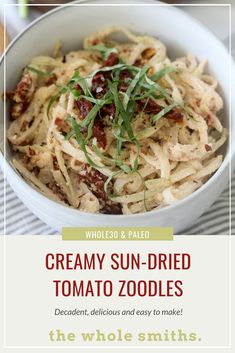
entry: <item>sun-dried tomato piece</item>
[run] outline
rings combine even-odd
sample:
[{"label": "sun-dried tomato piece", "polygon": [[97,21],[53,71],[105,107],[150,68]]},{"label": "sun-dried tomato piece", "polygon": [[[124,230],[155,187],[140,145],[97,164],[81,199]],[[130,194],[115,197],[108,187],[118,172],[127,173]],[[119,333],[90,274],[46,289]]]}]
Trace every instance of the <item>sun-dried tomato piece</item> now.
[{"label": "sun-dried tomato piece", "polygon": [[173,109],[173,110],[166,114],[165,117],[169,119],[173,120],[177,122],[183,122],[183,115],[179,110],[175,109]]},{"label": "sun-dried tomato piece", "polygon": [[125,92],[127,89],[129,85],[128,80],[130,80],[134,77],[133,76],[129,70],[124,70],[120,72],[120,76],[119,77],[121,82],[120,83],[118,87],[119,91]]},{"label": "sun-dried tomato piece", "polygon": [[59,117],[56,117],[55,120],[55,124],[60,132],[65,133],[63,134],[68,134],[66,133],[70,132],[71,128],[70,124],[65,120]]},{"label": "sun-dried tomato piece", "polygon": [[110,103],[112,104],[107,104],[103,106],[101,110],[101,114],[104,116],[106,115],[114,117],[115,116],[116,108],[114,103]]},{"label": "sun-dried tomato piece", "polygon": [[99,99],[102,98],[107,91],[107,81],[105,76],[104,73],[100,72],[97,72],[92,79],[92,86],[91,90],[94,96]]},{"label": "sun-dried tomato piece", "polygon": [[210,151],[212,151],[212,147],[210,145],[206,144],[205,143],[205,148],[207,152]]},{"label": "sun-dried tomato piece", "polygon": [[91,44],[93,45],[97,45],[100,41],[100,39],[99,38],[95,38],[93,39]]},{"label": "sun-dried tomato piece", "polygon": [[[154,101],[155,100],[149,99],[149,100],[146,104],[146,101],[142,100],[138,100],[137,103],[141,110],[142,108],[144,112],[150,114],[158,114],[163,108]],[[180,109],[174,109],[164,115],[165,118],[173,120],[180,123],[181,122],[183,122],[183,114],[178,110]]]},{"label": "sun-dried tomato piece", "polygon": [[213,125],[214,120],[211,114],[208,114],[205,119],[208,127],[212,127]]},{"label": "sun-dried tomato piece", "polygon": [[104,74],[105,73],[99,72],[95,74],[92,79],[92,84],[93,88],[100,87],[104,87],[106,84],[106,80]]},{"label": "sun-dried tomato piece", "polygon": [[61,126],[61,125],[63,121],[60,117],[56,117],[54,122],[56,126],[59,126],[57,127]]},{"label": "sun-dried tomato piece", "polygon": [[[98,72],[93,76],[92,81],[92,85],[91,90],[94,96],[99,99],[103,97],[104,95],[108,90],[108,84],[107,79],[110,79],[112,73],[108,72]],[[115,53],[111,53],[108,57],[103,63],[102,67],[111,66],[118,64],[119,60],[118,55]]]},{"label": "sun-dried tomato piece", "polygon": [[109,66],[113,66],[118,64],[119,62],[119,58],[117,54],[118,53],[110,53],[107,59],[104,61],[102,66],[104,67]]},{"label": "sun-dried tomato piece", "polygon": [[[106,214],[122,214],[122,211],[121,204],[113,202],[114,201],[109,200],[104,188],[105,181],[107,180],[107,177],[105,176],[97,170],[93,168],[87,164],[83,164],[82,169],[79,174],[81,180],[88,186],[91,191],[99,200],[101,207],[100,212]],[[112,183],[110,183],[110,188],[112,188]]]},{"label": "sun-dried tomato piece", "polygon": [[32,79],[30,75],[29,74],[25,74],[22,78],[17,85],[13,99],[16,101],[14,102],[23,102],[28,101],[31,97],[32,83]]},{"label": "sun-dried tomato piece", "polygon": [[21,79],[17,85],[16,89],[15,90],[13,95],[11,91],[11,94],[7,96],[14,101],[14,104],[11,109],[11,116],[15,119],[19,117],[28,107],[32,99],[34,92],[35,88],[33,84],[32,78],[29,74],[25,74]]},{"label": "sun-dried tomato piece", "polygon": [[156,114],[160,112],[162,109],[163,108],[154,101],[155,100],[150,99],[144,109],[145,112],[150,113]]},{"label": "sun-dried tomato piece", "polygon": [[76,101],[76,102],[80,112],[82,118],[85,119],[85,118],[91,110],[93,106],[92,102],[89,101],[84,98],[82,98]]},{"label": "sun-dried tomato piece", "polygon": [[99,120],[95,119],[93,127],[92,132],[93,137],[95,137],[97,141],[98,145],[104,149],[105,149],[107,143],[106,139],[105,130],[104,132],[104,127],[103,123]]},{"label": "sun-dried tomato piece", "polygon": [[35,176],[37,177],[38,176],[40,172],[40,168],[38,166],[34,166],[36,167],[33,167],[32,171]]},{"label": "sun-dried tomato piece", "polygon": [[146,104],[146,101],[142,100],[138,100],[137,103],[140,108],[144,110],[144,112],[151,114],[155,114],[159,113],[162,109],[163,108],[154,101],[155,100],[149,99],[149,100]]},{"label": "sun-dried tomato piece", "polygon": [[107,202],[103,208],[101,210],[100,208],[100,213],[107,214],[122,214],[122,207],[120,203],[116,203],[111,201],[112,202]]},{"label": "sun-dried tomato piece", "polygon": [[73,89],[79,92],[81,95],[85,93],[84,92],[80,85],[78,83],[74,83],[73,85]]},{"label": "sun-dried tomato piece", "polygon": [[98,182],[103,181],[103,182],[107,180],[107,177],[101,173],[97,170],[93,168],[89,165],[86,163],[84,163],[81,168],[81,170],[79,174],[81,180],[82,180],[89,183],[91,186],[91,184],[95,184]]},{"label": "sun-dried tomato piece", "polygon": [[82,168],[79,174],[80,180],[82,180],[89,188],[100,201],[103,205],[107,197],[104,188],[105,181],[107,180],[107,177],[102,174],[98,171],[87,164],[83,164]]},{"label": "sun-dried tomato piece", "polygon": [[133,78],[133,74],[128,70],[126,69],[121,71],[119,76],[120,78],[120,80],[130,79]]},{"label": "sun-dried tomato piece", "polygon": [[53,169],[55,170],[59,170],[59,165],[57,159],[55,155],[52,155],[52,159]]},{"label": "sun-dried tomato piece", "polygon": [[48,86],[53,84],[57,81],[57,77],[55,73],[52,73],[46,80],[46,85]]},{"label": "sun-dried tomato piece", "polygon": [[49,182],[51,183],[46,184],[47,187],[52,190],[53,193],[57,195],[60,199],[62,201],[68,204],[68,201],[66,193],[54,182]]},{"label": "sun-dried tomato piece", "polygon": [[[94,124],[92,130],[92,136],[96,138],[98,145],[104,149],[105,149],[106,145],[106,137],[104,129],[104,126],[101,120],[96,118],[94,121]],[[77,105],[80,111],[80,113],[83,119],[84,119],[91,110],[93,106],[93,104],[89,101],[83,98],[82,98],[77,101]],[[83,129],[83,132],[86,133],[88,129],[86,125]]]}]

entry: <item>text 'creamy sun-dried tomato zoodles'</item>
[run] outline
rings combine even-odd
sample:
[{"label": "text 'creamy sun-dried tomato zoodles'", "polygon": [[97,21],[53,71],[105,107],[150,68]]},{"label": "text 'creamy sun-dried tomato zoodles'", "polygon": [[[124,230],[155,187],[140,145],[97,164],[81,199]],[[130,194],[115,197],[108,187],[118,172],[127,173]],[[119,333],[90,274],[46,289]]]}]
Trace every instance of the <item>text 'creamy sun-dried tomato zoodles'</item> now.
[{"label": "text 'creamy sun-dried tomato zoodles'", "polygon": [[[11,115],[14,120],[8,130],[8,138],[15,152],[13,162],[15,167],[26,180],[50,198],[87,212],[114,214],[129,214],[149,211],[174,203],[192,193],[202,185],[222,164],[222,156],[215,153],[226,141],[227,134],[218,117],[218,112],[223,108],[223,101],[216,91],[217,83],[214,78],[204,73],[206,62],[197,63],[195,57],[189,55],[171,61],[167,56],[164,44],[152,37],[135,35],[122,28],[112,27],[84,40],[84,49],[62,55],[59,47],[54,57],[41,56],[33,58],[29,65],[24,69],[22,77],[15,90],[7,94],[12,101]],[[112,40],[110,36],[113,32],[122,32],[127,38],[125,43]]]}]

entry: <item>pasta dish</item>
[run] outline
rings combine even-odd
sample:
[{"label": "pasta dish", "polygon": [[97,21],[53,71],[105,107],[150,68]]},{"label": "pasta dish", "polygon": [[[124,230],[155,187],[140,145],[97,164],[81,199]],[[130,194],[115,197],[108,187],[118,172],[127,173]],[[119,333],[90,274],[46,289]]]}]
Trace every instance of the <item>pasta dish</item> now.
[{"label": "pasta dish", "polygon": [[227,132],[220,122],[219,114],[223,107],[223,101],[217,90],[217,82],[215,78],[205,73],[207,60],[199,61],[191,54],[172,60],[167,56],[165,45],[158,39],[148,36],[134,34],[124,28],[112,26],[84,39],[83,49],[64,54],[59,43],[55,47],[53,56],[36,56],[23,70],[22,76],[14,91],[6,93],[11,102],[11,121],[6,135],[14,152],[13,164],[26,181],[49,198],[61,203],[86,212],[110,214],[132,214],[154,210],[172,204],[189,195],[202,186],[221,165],[223,157],[217,152],[227,139]]}]

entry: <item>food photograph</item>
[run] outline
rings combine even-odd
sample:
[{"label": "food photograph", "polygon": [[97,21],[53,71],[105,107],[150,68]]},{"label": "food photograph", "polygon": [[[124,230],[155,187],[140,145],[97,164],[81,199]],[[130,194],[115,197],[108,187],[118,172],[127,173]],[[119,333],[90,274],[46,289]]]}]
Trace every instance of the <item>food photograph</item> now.
[{"label": "food photograph", "polygon": [[[0,234],[61,234],[62,227],[143,226],[172,226],[175,234],[227,235],[234,231],[233,204],[233,192],[234,126],[231,122],[234,118],[232,82],[235,78],[235,70],[233,60],[235,44],[235,26],[231,32],[227,22],[229,8],[223,7],[206,8],[184,5],[179,1],[142,1],[125,2],[119,1],[95,1],[55,2],[23,2],[25,6],[14,6],[15,2],[9,2],[1,11],[1,52],[5,51],[0,63],[1,81],[1,94],[0,177],[1,205]],[[213,15],[208,21],[208,11],[213,11]]]},{"label": "food photograph", "polygon": [[235,95],[235,2],[204,1],[124,0],[1,0],[0,12],[0,237],[2,293],[2,333],[0,341],[0,352],[28,350],[33,353],[58,351],[67,353],[71,348],[81,352],[122,352],[155,350],[170,353],[176,350],[211,353],[216,350],[221,353],[235,352],[232,302],[235,277],[232,272],[235,228]]}]

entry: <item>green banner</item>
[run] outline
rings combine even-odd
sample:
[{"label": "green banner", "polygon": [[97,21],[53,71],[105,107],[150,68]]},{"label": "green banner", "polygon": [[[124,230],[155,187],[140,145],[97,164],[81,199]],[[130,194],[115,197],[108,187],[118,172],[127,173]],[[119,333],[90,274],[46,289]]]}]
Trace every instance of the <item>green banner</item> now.
[{"label": "green banner", "polygon": [[79,227],[75,228],[63,228],[62,233],[62,239],[68,241],[130,241],[162,241],[166,240],[168,241],[173,240],[173,227],[100,227]]}]

